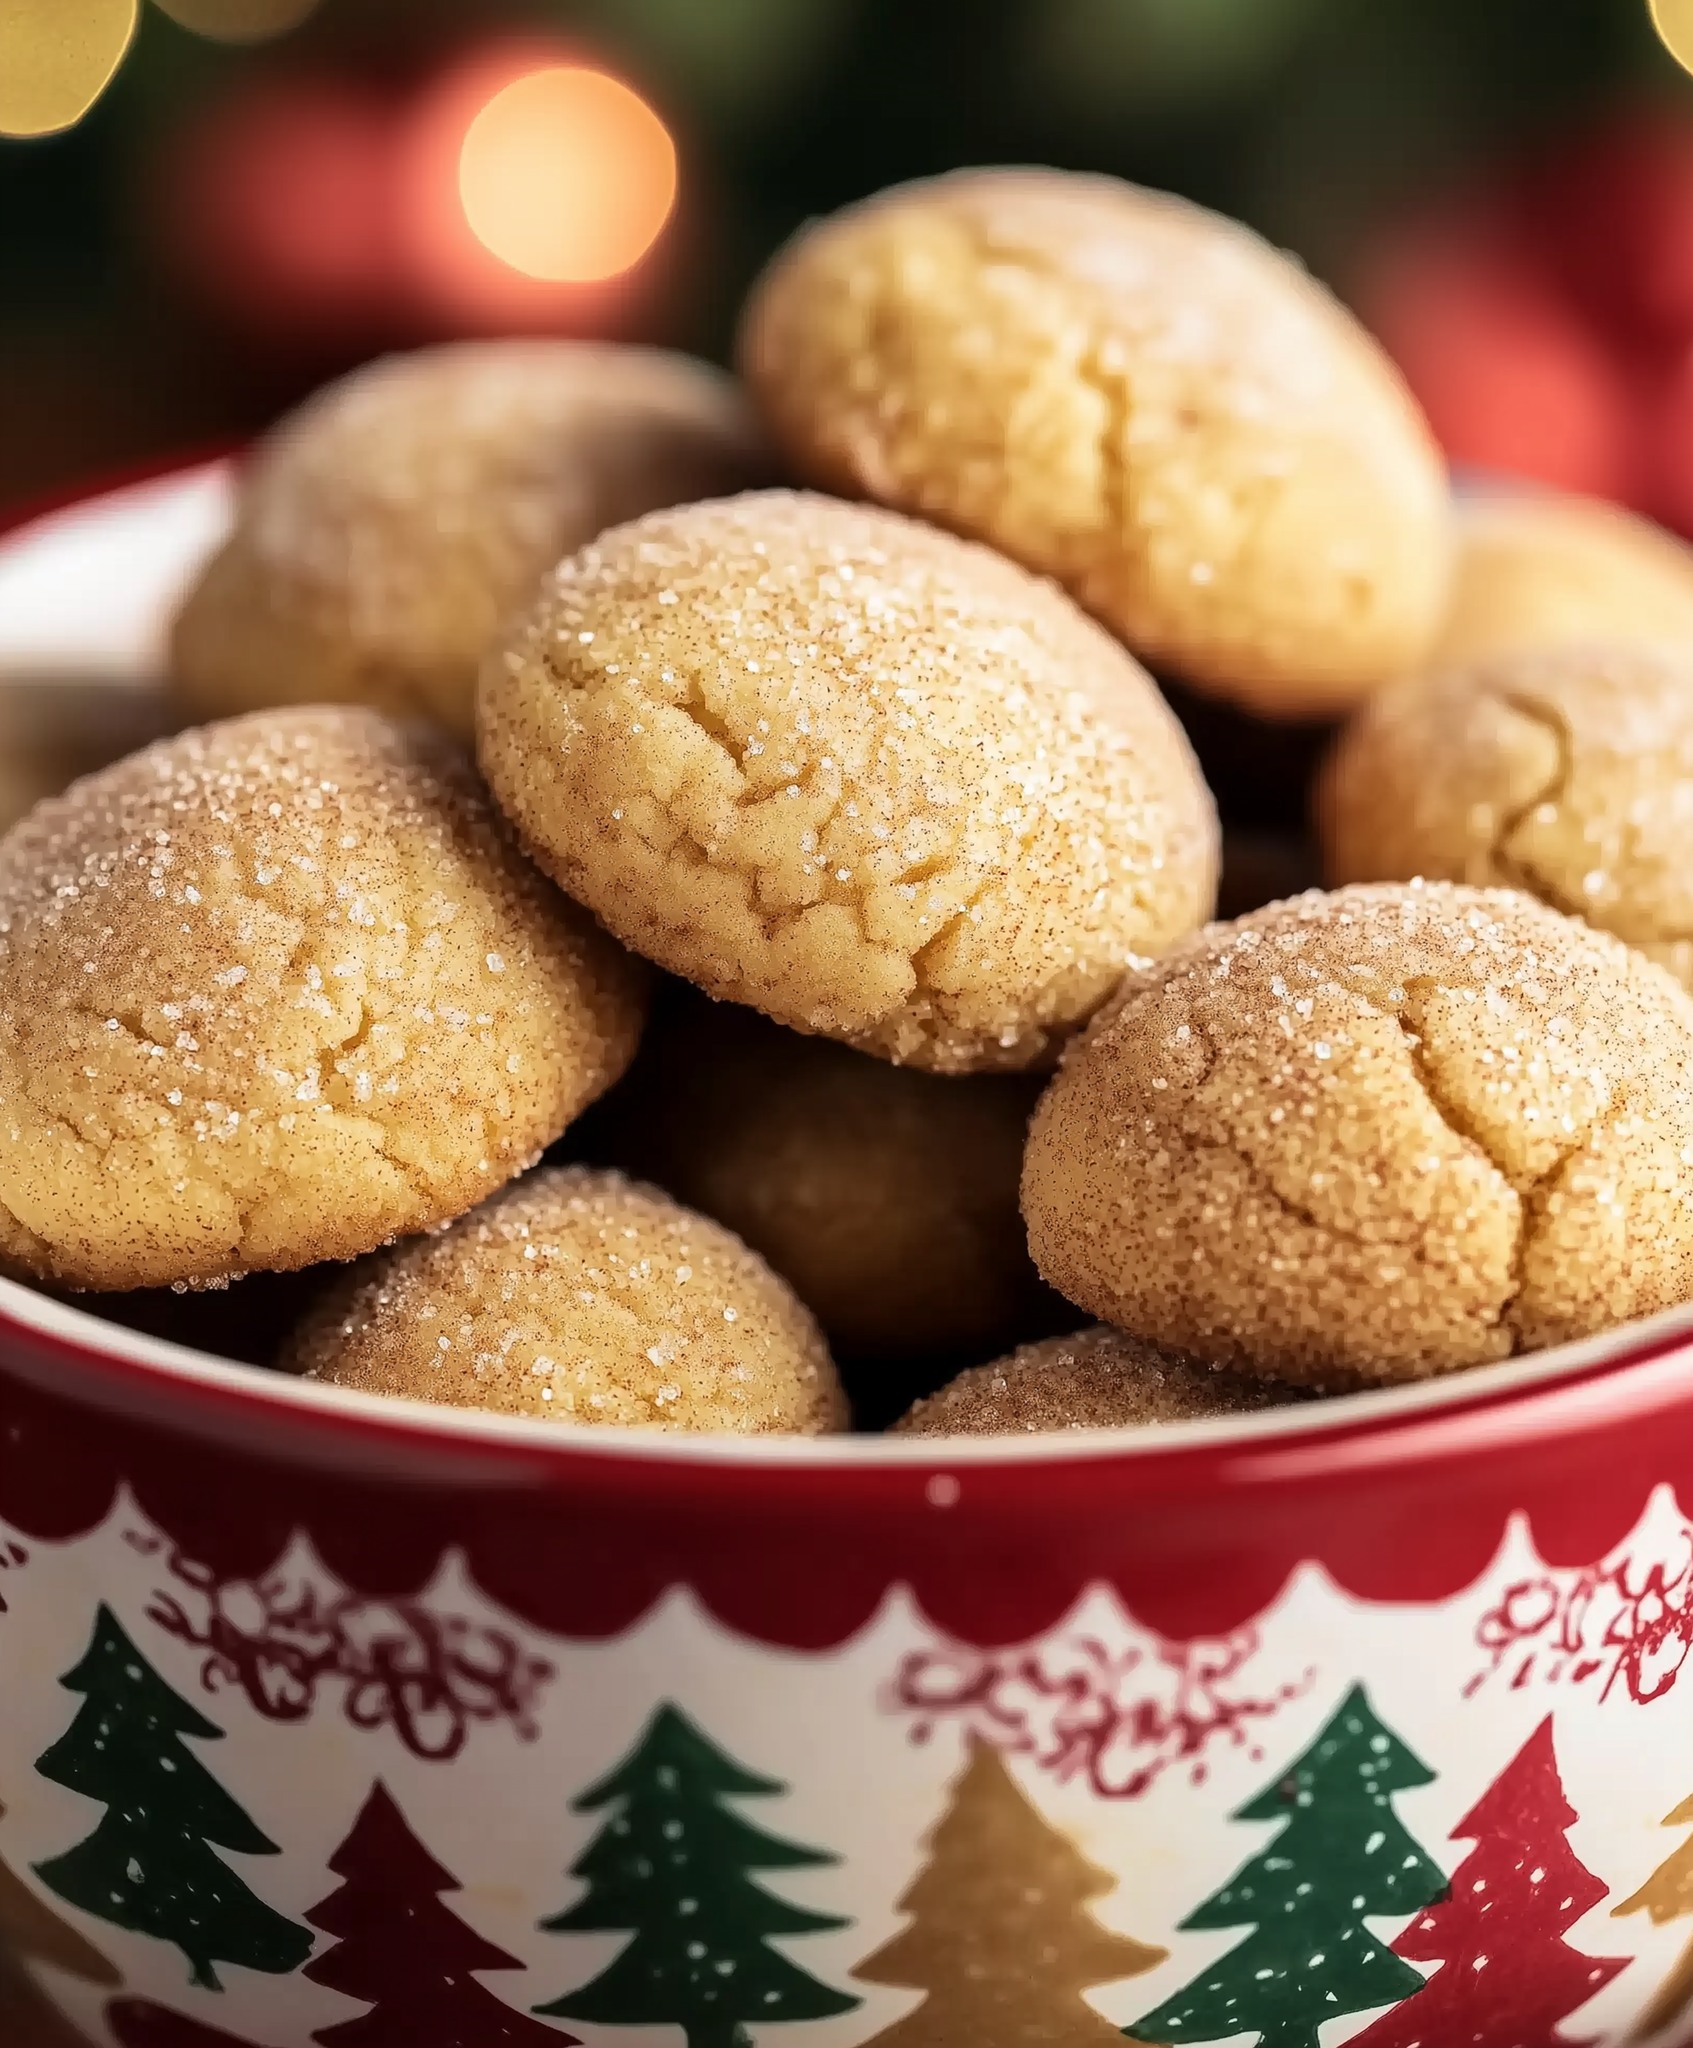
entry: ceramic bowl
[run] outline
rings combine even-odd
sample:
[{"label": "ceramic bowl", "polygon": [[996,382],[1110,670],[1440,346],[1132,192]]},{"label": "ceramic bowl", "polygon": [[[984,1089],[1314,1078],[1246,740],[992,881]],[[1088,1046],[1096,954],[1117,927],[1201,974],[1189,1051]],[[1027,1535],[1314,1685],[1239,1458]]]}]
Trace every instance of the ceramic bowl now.
[{"label": "ceramic bowl", "polygon": [[[1693,1311],[1451,1383],[1125,1437],[744,1443],[546,1428],[321,1390],[193,1353],[0,1282],[0,1927],[67,2023],[106,2048],[560,2048],[1072,2048],[1114,2040],[1424,2048],[1693,2040],[1693,1461]],[[0,678],[62,675],[144,690],[164,608],[227,514],[222,475],[198,472],[81,508],[0,547]]]}]

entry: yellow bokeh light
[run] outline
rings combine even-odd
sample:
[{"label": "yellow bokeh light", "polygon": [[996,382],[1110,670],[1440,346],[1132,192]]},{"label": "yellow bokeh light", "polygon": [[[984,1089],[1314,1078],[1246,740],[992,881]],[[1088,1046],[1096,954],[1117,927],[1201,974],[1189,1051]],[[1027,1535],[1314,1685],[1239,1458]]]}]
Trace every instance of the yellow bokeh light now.
[{"label": "yellow bokeh light", "polygon": [[1649,0],[1651,16],[1661,38],[1672,55],[1686,68],[1693,72],[1693,0]]},{"label": "yellow bokeh light", "polygon": [[314,11],[320,0],[155,0],[161,11],[185,28],[208,38],[231,43],[257,43],[288,32]]},{"label": "yellow bokeh light", "polygon": [[135,31],[139,0],[4,0],[0,7],[0,134],[23,137],[56,133],[74,124],[93,105],[118,68]]},{"label": "yellow bokeh light", "polygon": [[619,275],[639,261],[660,234],[676,201],[677,165],[674,143],[656,113],[634,92],[602,71],[561,63],[533,69],[495,92],[472,119],[459,156],[459,194],[468,224],[486,248],[519,273],[550,282],[589,283]]}]

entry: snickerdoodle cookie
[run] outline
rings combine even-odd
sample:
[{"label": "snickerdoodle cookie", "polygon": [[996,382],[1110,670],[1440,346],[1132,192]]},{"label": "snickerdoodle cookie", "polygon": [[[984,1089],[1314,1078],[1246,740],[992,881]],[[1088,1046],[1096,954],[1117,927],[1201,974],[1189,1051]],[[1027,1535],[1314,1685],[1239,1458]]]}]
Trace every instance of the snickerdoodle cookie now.
[{"label": "snickerdoodle cookie", "polygon": [[1595,640],[1693,643],[1693,550],[1658,526],[1603,501],[1543,489],[1495,489],[1464,495],[1454,508],[1458,548],[1452,597],[1446,623],[1425,666],[1431,669]]},{"label": "snickerdoodle cookie", "polygon": [[731,1227],[782,1274],[821,1321],[837,1351],[858,1359],[930,1359],[990,1351],[1027,1333],[1045,1296],[1029,1258],[1017,1199],[1021,1159],[1038,1083],[1023,1076],[940,1076],[899,1068],[824,1039],[789,1032],[741,1008],[694,999],[656,1034],[627,1090],[615,1155],[683,1201]]},{"label": "snickerdoodle cookie", "polygon": [[244,482],[235,530],[190,594],[174,629],[175,689],[190,716],[205,717],[281,704],[346,700],[428,715],[465,739],[472,733],[476,664],[509,614],[527,601],[546,570],[605,526],[654,507],[763,482],[765,467],[751,419],[730,380],[698,361],[653,350],[562,341],[505,340],[454,345],[387,359],[326,389],[283,423],[262,448]]},{"label": "snickerdoodle cookie", "polygon": [[496,796],[540,864],[629,946],[710,992],[893,1060],[949,1072],[1034,1067],[1105,998],[1129,956],[1160,953],[1205,917],[1215,897],[1215,811],[1180,729],[1141,668],[1059,592],[992,552],[892,513],[798,493],[766,492],[660,512],[606,534],[557,569],[527,621],[485,665],[479,701],[479,756]]},{"label": "snickerdoodle cookie", "polygon": [[1642,949],[1686,982],[1693,982],[1693,645],[1602,644],[1500,656],[1392,686],[1357,714],[1326,764],[1315,806],[1330,882],[1402,880],[1417,876],[1519,888]]},{"label": "snickerdoodle cookie", "polygon": [[1296,1398],[1291,1389],[1214,1368],[1098,1324],[1070,1335],[1024,1345],[1006,1357],[965,1371],[933,1395],[918,1401],[892,1428],[891,1434],[929,1436],[996,1435],[1139,1426],[1197,1420],[1257,1411]]},{"label": "snickerdoodle cookie", "polygon": [[640,1027],[644,979],[637,965],[534,873],[509,843],[468,766],[449,744],[363,709],[259,713],[162,741],[45,803],[0,843],[0,1264],[63,1285],[121,1291],[347,1257],[460,1214],[518,1171],[628,1064]]},{"label": "snickerdoodle cookie", "polygon": [[639,1425],[675,1431],[826,1434],[848,1426],[845,1398],[822,1336],[792,1291],[732,1233],[651,1188],[609,1172],[569,1168],[547,1171],[504,1192],[447,1230],[374,1260],[308,1319],[284,1357],[285,1367],[337,1386],[565,1423]]},{"label": "snickerdoodle cookie", "polygon": [[1134,972],[1070,1055],[1035,1112],[1022,1195],[1036,1264],[1073,1302],[1135,1334],[1228,1365],[1307,1385],[1417,1379],[1582,1337],[1693,1297],[1693,999],[1663,970],[1614,940],[1521,895],[1434,883],[1313,893],[1205,931],[1161,961]]},{"label": "snickerdoodle cookie", "polygon": [[807,229],[774,260],[745,314],[739,360],[777,438],[810,482],[927,515],[1058,579],[1145,659],[1268,716],[1312,716],[1340,709],[1424,655],[1442,620],[1451,563],[1445,468],[1424,420],[1385,354],[1325,290],[1245,228],[1186,202],[1106,178],[1024,169],[962,172],[894,189]]}]

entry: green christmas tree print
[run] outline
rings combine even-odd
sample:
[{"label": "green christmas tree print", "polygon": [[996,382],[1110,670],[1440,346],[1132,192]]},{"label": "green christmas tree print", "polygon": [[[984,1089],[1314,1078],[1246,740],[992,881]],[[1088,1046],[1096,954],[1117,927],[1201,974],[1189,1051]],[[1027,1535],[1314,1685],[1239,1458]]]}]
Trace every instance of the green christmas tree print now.
[{"label": "green christmas tree print", "polygon": [[277,1849],[210,1774],[184,1740],[221,1740],[221,1732],[174,1692],[150,1667],[107,1608],[100,1607],[89,1649],[61,1684],[86,1699],[66,1734],[42,1756],[35,1768],[47,1779],[107,1806],[95,1832],[64,1854],[34,1867],[38,1877],[62,1899],[121,1928],[167,1941],[183,1951],[195,1985],[220,1991],[215,1965],[221,1961],[280,1976],[296,1969],[313,1949],[312,1934],[264,1904],[217,1854],[215,1846],[249,1855],[276,1854]]},{"label": "green christmas tree print", "polygon": [[1180,1925],[1183,1931],[1249,1928],[1254,1931],[1176,1995],[1125,2030],[1130,2040],[1177,2045],[1249,2036],[1261,2048],[1320,2048],[1318,2029],[1328,2020],[1401,2000],[1423,1989],[1424,1978],[1367,1929],[1366,1916],[1403,1916],[1421,1911],[1446,1891],[1446,1878],[1405,1829],[1391,1805],[1394,1793],[1433,1783],[1433,1774],[1377,1718],[1362,1687],[1354,1687],[1312,1746],[1278,1781],[1234,1814],[1236,1821],[1285,1823],[1275,1837]]},{"label": "green christmas tree print", "polygon": [[830,1854],[780,1840],[749,1823],[727,1803],[732,1799],[781,1797],[788,1788],[744,1769],[709,1742],[674,1705],[660,1707],[628,1759],[573,1802],[578,1812],[609,1810],[609,1819],[570,1869],[588,1887],[576,1904],[542,1925],[550,1933],[627,1931],[632,1937],[599,1977],[537,2010],[548,2017],[612,2025],[681,2027],[688,2048],[749,2048],[748,2026],[821,2019],[852,2011],[860,2001],[817,1980],[770,1945],[771,1939],[838,1929],[848,1922],[790,1904],[753,1881],[750,1873],[823,1867],[836,1861]]}]

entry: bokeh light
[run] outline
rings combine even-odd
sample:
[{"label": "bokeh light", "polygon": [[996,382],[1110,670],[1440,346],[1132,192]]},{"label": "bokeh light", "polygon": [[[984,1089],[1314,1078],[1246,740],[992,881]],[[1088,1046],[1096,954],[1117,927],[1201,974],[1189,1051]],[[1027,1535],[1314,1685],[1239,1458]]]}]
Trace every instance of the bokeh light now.
[{"label": "bokeh light", "polygon": [[500,259],[527,277],[562,283],[590,283],[614,277],[635,265],[659,235],[674,206],[677,183],[675,146],[661,120],[637,94],[606,73],[584,66],[557,64],[532,70],[498,89],[469,123],[459,159],[459,190],[466,217],[479,240]]},{"label": "bokeh light", "polygon": [[283,34],[300,24],[320,4],[320,0],[155,0],[161,11],[182,26],[207,38],[230,43],[258,43]]},{"label": "bokeh light", "polygon": [[276,345],[315,335],[337,342],[378,333],[392,316],[396,282],[393,246],[394,121],[385,98],[334,74],[261,69],[178,124],[155,172],[153,227],[176,269],[204,301]]},{"label": "bokeh light", "polygon": [[1693,71],[1693,0],[1649,0],[1651,16],[1661,38],[1672,55],[1688,70]]},{"label": "bokeh light", "polygon": [[99,97],[121,62],[136,29],[138,0],[5,0],[0,6],[0,134],[22,137],[54,133],[73,125]]},{"label": "bokeh light", "polygon": [[651,106],[578,48],[553,40],[495,41],[448,64],[408,105],[399,121],[394,160],[395,251],[415,305],[447,331],[617,333],[644,322],[677,277],[678,172],[675,145]]}]

